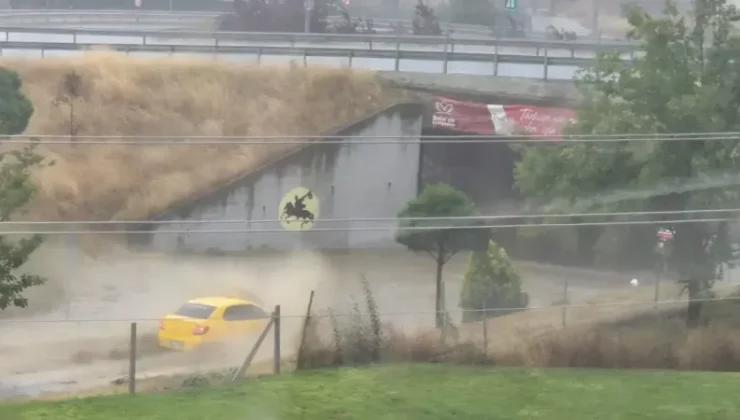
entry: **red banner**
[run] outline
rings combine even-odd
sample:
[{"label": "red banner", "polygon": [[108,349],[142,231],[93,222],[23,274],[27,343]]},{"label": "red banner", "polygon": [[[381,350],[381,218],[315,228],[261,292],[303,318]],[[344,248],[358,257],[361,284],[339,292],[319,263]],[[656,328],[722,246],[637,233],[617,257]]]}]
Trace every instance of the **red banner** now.
[{"label": "red banner", "polygon": [[501,118],[505,119],[505,123],[500,127],[496,127],[498,134],[504,135],[521,134],[525,133],[538,136],[560,136],[565,125],[575,121],[576,114],[572,109],[562,108],[529,106],[527,105],[490,105],[488,106],[494,126]]},{"label": "red banner", "polygon": [[572,109],[523,105],[496,105],[458,101],[446,98],[439,97],[435,98],[432,119],[432,126],[461,132],[485,135],[504,135],[529,134],[539,136],[560,136],[565,125],[575,120],[576,114]]},{"label": "red banner", "polygon": [[458,101],[439,97],[434,100],[434,107],[432,117],[432,126],[441,128],[468,133],[483,134],[488,134],[492,135],[496,133],[495,128],[492,124],[490,113],[486,104]]}]

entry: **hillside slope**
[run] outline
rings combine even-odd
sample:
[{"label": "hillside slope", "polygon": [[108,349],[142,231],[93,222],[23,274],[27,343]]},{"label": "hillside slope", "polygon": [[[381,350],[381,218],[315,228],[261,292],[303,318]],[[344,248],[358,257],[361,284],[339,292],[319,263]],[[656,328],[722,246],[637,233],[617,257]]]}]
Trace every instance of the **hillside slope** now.
[{"label": "hillside slope", "polygon": [[[53,104],[65,75],[75,72],[82,78],[82,96],[75,104],[76,135],[135,136],[194,136],[267,136],[323,134],[398,100],[401,93],[382,86],[374,73],[336,69],[258,66],[177,58],[141,59],[97,51],[82,58],[59,58],[40,60],[2,60],[2,64],[19,71],[24,83],[24,89],[36,108],[27,133],[31,135],[67,135],[70,130],[69,107]],[[261,165],[265,160],[288,151],[297,145],[85,145],[46,145],[39,149],[56,163],[38,174],[41,191],[29,217],[62,220],[142,219],[200,190],[215,187]]]}]

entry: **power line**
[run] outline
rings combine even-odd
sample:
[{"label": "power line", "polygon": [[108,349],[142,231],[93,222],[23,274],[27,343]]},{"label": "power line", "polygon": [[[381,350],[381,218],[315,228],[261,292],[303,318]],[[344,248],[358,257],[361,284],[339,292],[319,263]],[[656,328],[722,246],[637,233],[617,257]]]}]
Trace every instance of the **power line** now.
[{"label": "power line", "polygon": [[[243,135],[223,135],[219,136],[197,135],[114,135],[75,135],[74,139],[209,139],[231,139],[238,140],[261,139],[342,139],[347,135],[261,135],[257,136]],[[702,139],[720,136],[740,136],[740,132],[729,131],[725,132],[657,133],[653,134],[639,133],[605,134],[571,134],[566,136],[570,138],[634,138],[657,139],[665,137],[698,138]],[[52,139],[56,138],[63,139],[70,139],[69,134],[42,134],[36,135],[20,134],[2,136],[8,139]],[[459,138],[505,138],[518,139],[522,135],[502,135],[464,134],[453,136]],[[419,137],[414,135],[361,135],[350,137],[366,139],[380,138],[381,139],[412,138]],[[526,137],[552,138],[552,135],[531,134]],[[430,135],[423,137],[445,139],[451,135]]]},{"label": "power line", "polygon": [[570,223],[546,223],[486,225],[454,225],[410,226],[372,227],[316,228],[305,231],[292,231],[284,229],[222,229],[218,230],[198,229],[194,230],[182,229],[156,230],[151,229],[145,230],[71,230],[49,231],[35,230],[13,231],[0,231],[0,235],[14,235],[18,236],[39,235],[87,235],[91,234],[102,235],[129,234],[230,234],[257,233],[297,233],[375,231],[409,231],[487,229],[506,228],[543,227],[607,226],[622,225],[647,225],[664,224],[668,225],[694,223],[729,222],[739,220],[735,218],[726,218],[687,219],[654,221],[617,221]]},{"label": "power line", "polygon": [[[564,307],[568,309],[614,307],[626,307],[654,305],[686,304],[688,300],[673,299],[669,300],[629,302],[620,301],[596,303],[545,305],[522,308],[522,307],[493,308],[489,309],[468,309],[456,308],[457,312],[469,313],[482,312],[504,312],[555,309]],[[2,319],[2,323],[21,323],[25,324],[38,323],[77,323],[100,322],[160,322],[161,318],[115,318],[105,319],[101,318],[59,319]],[[386,317],[421,315],[433,315],[438,312],[430,311],[379,312],[379,316]],[[313,318],[346,317],[354,317],[357,313],[345,313],[340,312],[331,314],[327,313],[312,314]],[[721,298],[712,298],[694,299],[693,302],[701,302],[740,301],[740,297],[723,297]],[[304,318],[306,314],[287,314],[281,313],[281,318]]]},{"label": "power line", "polygon": [[[342,223],[365,222],[401,222],[424,221],[476,221],[520,219],[559,218],[586,217],[612,217],[678,215],[691,214],[722,213],[740,213],[740,207],[731,209],[708,209],[661,211],[578,213],[561,214],[555,213],[531,214],[480,215],[460,216],[396,217],[372,217],[316,219],[314,223]],[[135,225],[184,224],[253,224],[280,223],[282,219],[258,219],[254,220],[238,219],[222,220],[148,220],[96,221],[92,220],[86,221],[6,221],[0,222],[0,226],[5,225]]]},{"label": "power line", "polygon": [[395,136],[263,136],[256,137],[248,136],[233,137],[221,136],[78,136],[72,137],[58,135],[28,136],[8,136],[6,140],[0,140],[0,143],[11,144],[78,145],[108,145],[168,146],[266,145],[275,144],[341,144],[463,144],[528,143],[561,145],[567,143],[603,143],[638,142],[710,141],[740,140],[740,133],[730,132],[726,133],[659,135],[651,136],[642,134],[638,135],[623,134],[619,135],[581,135],[557,136],[537,135],[515,136],[467,135]]}]

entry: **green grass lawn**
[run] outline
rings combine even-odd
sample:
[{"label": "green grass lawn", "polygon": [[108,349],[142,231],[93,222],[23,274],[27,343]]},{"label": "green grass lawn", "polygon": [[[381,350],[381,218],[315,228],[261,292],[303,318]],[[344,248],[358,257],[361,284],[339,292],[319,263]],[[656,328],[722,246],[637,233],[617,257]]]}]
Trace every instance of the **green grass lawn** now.
[{"label": "green grass lawn", "polygon": [[740,376],[733,374],[597,370],[529,370],[442,366],[438,365],[389,365],[380,367],[315,371],[264,378],[229,388],[214,388],[185,392],[132,396],[112,396],[54,402],[36,402],[0,405],[0,420],[75,420],[84,419],[119,420],[268,420],[289,419],[318,420],[336,419],[399,420],[470,419],[493,420],[537,419],[558,420],[721,420],[740,420]]}]

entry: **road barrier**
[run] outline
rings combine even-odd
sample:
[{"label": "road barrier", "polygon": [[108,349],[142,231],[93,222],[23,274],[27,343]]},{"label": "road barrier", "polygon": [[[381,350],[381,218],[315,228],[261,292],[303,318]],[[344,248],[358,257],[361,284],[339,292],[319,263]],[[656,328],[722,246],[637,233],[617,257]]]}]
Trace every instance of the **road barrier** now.
[{"label": "road barrier", "polygon": [[461,48],[468,49],[472,48],[494,50],[505,48],[529,49],[538,52],[548,50],[570,51],[572,57],[578,52],[612,52],[633,53],[638,49],[635,44],[624,42],[599,42],[534,40],[515,38],[470,38],[447,36],[420,36],[389,34],[385,35],[347,34],[322,34],[259,32],[223,32],[211,31],[100,29],[31,28],[12,26],[0,27],[0,40],[3,35],[6,42],[22,42],[29,39],[31,34],[38,36],[46,35],[56,39],[48,43],[78,43],[81,37],[114,37],[134,39],[131,43],[137,42],[146,45],[154,43],[161,44],[158,39],[179,40],[178,45],[197,40],[197,45],[221,46],[238,45],[242,43],[279,43],[283,46],[295,47],[299,44],[339,44],[354,49],[374,50],[378,45],[389,44],[397,45],[400,50],[404,45],[433,46],[446,51],[455,52]]},{"label": "road barrier", "polygon": [[[40,50],[40,59],[53,54],[58,56],[60,51],[84,51],[105,48],[129,54],[139,52],[157,53],[168,55],[183,54],[196,54],[218,58],[227,55],[253,55],[255,63],[262,63],[265,56],[286,56],[301,60],[306,66],[310,57],[342,58],[342,66],[349,67],[367,68],[367,64],[356,64],[355,59],[374,59],[393,64],[389,70],[402,71],[402,65],[410,60],[438,64],[437,72],[445,74],[455,73],[478,74],[496,76],[500,75],[500,66],[506,64],[542,66],[542,70],[537,77],[546,80],[550,79],[550,68],[559,66],[573,68],[585,66],[592,62],[592,58],[567,56],[565,57],[551,56],[548,49],[543,49],[542,55],[528,55],[493,53],[475,53],[440,51],[426,51],[335,48],[319,46],[311,47],[256,46],[174,45],[120,44],[109,45],[91,43],[87,44],[79,43],[58,44],[40,43],[9,43],[5,42],[1,51],[4,56],[16,50]],[[454,64],[462,64],[473,65],[482,63],[491,65],[483,70],[474,71],[450,69]],[[519,77],[533,77],[522,74]],[[427,71],[436,72],[429,67]]]},{"label": "road barrier", "polygon": [[[397,34],[323,34],[255,32],[223,32],[190,28],[214,28],[219,12],[93,11],[70,11],[0,11],[0,52],[6,56],[21,51],[37,50],[40,58],[63,52],[73,53],[102,47],[127,53],[140,52],[171,54],[192,53],[217,57],[221,55],[253,55],[259,64],[264,56],[292,57],[308,64],[309,58],[342,58],[341,66],[410,71],[404,66],[409,60],[429,63],[429,68],[414,71],[500,75],[500,65],[530,65],[530,70],[522,74],[511,70],[502,75],[550,79],[552,67],[567,67],[571,73],[561,72],[553,78],[566,79],[572,78],[572,69],[588,64],[598,52],[621,52],[627,64],[637,53],[637,45],[625,42],[557,41],[553,40],[510,38],[487,38],[483,36],[461,36],[455,33],[444,36],[420,36]],[[92,24],[97,26],[130,24],[139,28],[84,28]],[[146,25],[157,26],[170,26],[188,29],[147,29]],[[82,26],[70,28],[44,26],[64,23]],[[354,59],[375,59],[373,63],[358,64]],[[472,66],[465,63],[473,63],[474,70],[460,68]],[[533,65],[540,65],[542,70],[531,69]],[[384,61],[380,67],[374,64]],[[488,62],[491,66],[479,66]]]}]

